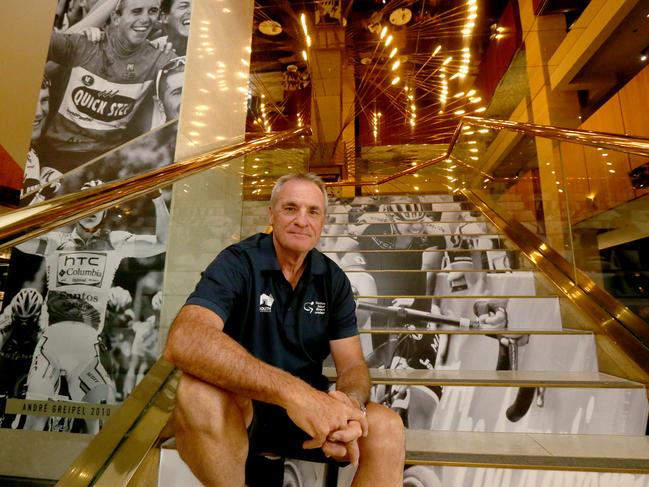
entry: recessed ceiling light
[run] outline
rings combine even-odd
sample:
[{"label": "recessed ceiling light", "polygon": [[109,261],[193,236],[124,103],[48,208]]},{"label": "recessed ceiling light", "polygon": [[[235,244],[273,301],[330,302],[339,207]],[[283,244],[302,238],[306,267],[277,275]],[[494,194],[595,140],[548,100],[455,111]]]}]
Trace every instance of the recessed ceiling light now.
[{"label": "recessed ceiling light", "polygon": [[280,34],[282,31],[282,27],[280,23],[271,19],[262,21],[259,25],[258,28],[260,32],[266,35],[274,36]]},{"label": "recessed ceiling light", "polygon": [[390,22],[394,25],[398,25],[399,26],[407,24],[412,18],[412,13],[410,9],[406,8],[397,8],[390,14],[389,18]]}]

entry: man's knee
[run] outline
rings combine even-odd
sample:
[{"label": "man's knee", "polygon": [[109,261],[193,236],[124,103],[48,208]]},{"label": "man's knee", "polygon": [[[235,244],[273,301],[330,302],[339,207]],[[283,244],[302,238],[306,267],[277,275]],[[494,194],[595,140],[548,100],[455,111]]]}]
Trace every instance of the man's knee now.
[{"label": "man's knee", "polygon": [[246,412],[246,403],[228,392],[184,373],[180,380],[176,392],[176,400],[174,414],[174,426],[177,433],[197,433],[211,435],[219,435],[227,431],[231,433],[233,429],[240,430],[245,434],[247,410]]},{"label": "man's knee", "polygon": [[388,407],[374,403],[370,403],[367,408],[368,430],[369,434],[368,437],[370,444],[380,444],[383,448],[387,447],[395,451],[400,451],[404,449],[405,437],[405,432],[403,422],[400,416]]}]

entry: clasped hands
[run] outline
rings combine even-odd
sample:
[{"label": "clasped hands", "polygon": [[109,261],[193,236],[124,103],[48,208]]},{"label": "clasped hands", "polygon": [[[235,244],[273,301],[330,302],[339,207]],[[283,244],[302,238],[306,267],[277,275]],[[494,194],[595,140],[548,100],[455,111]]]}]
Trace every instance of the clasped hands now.
[{"label": "clasped hands", "polygon": [[301,418],[292,418],[294,422],[313,438],[303,443],[305,449],[321,448],[326,457],[341,461],[348,461],[356,466],[358,465],[360,453],[357,439],[368,436],[368,424],[365,412],[360,409],[358,404],[346,394],[340,391],[331,391],[327,393],[318,393],[319,398],[306,411],[302,411]]}]

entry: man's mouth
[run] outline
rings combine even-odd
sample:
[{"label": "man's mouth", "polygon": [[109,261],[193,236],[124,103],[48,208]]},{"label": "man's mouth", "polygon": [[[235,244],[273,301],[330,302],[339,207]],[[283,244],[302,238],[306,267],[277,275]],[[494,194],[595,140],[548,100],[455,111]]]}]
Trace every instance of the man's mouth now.
[{"label": "man's mouth", "polygon": [[43,122],[43,118],[39,118],[39,119],[34,120],[33,125],[34,128],[38,127]]},{"label": "man's mouth", "polygon": [[190,20],[189,18],[182,20],[182,25],[187,26],[191,25],[190,24]]},{"label": "man's mouth", "polygon": [[150,27],[148,26],[135,26],[131,29],[139,33],[147,33]]}]

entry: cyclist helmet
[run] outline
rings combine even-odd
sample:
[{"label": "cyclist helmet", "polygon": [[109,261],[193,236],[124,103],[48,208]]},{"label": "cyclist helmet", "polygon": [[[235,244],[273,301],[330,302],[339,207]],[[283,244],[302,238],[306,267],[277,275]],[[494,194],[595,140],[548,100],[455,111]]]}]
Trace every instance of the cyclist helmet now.
[{"label": "cyclist helmet", "polygon": [[424,218],[425,214],[420,203],[415,202],[407,203],[403,202],[401,203],[392,203],[384,205],[378,210],[382,213],[388,213],[392,215],[394,221],[409,222],[421,221]]},{"label": "cyclist helmet", "polygon": [[20,290],[12,300],[12,313],[14,317],[23,320],[37,317],[41,310],[43,303],[43,299],[40,293],[36,289],[30,288],[25,288]]}]

